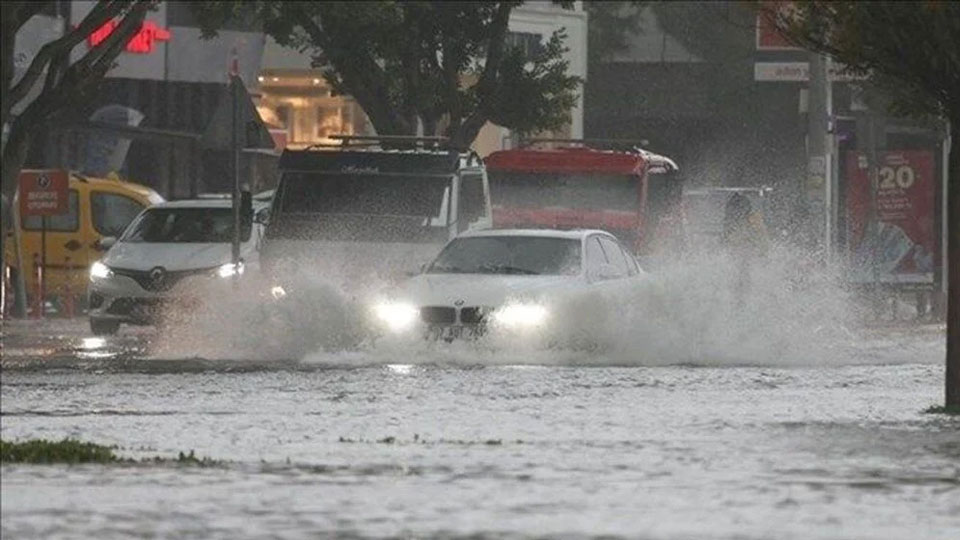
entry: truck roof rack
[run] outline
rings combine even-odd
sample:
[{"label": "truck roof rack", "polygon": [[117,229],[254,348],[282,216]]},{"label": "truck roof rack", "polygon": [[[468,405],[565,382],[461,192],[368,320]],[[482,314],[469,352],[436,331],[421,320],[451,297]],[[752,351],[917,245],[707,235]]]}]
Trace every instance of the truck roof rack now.
[{"label": "truck roof rack", "polygon": [[464,151],[464,149],[453,148],[449,144],[449,138],[440,136],[408,136],[386,135],[365,135],[339,134],[328,138],[341,141],[340,147],[369,146],[410,147],[437,150],[451,150]]},{"label": "truck roof rack", "polygon": [[528,139],[521,139],[520,146],[522,148],[540,143],[564,143],[576,145],[587,146],[599,149],[628,149],[645,147],[649,145],[649,141],[645,139],[581,139],[559,138],[532,138]]}]

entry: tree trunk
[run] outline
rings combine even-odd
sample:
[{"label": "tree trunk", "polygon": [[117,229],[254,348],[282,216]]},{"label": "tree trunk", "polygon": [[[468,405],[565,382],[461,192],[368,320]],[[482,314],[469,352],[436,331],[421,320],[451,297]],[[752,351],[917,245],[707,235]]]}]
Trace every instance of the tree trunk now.
[{"label": "tree trunk", "polygon": [[15,192],[20,171],[26,159],[34,129],[32,126],[24,125],[24,116],[20,116],[11,124],[8,139],[3,149],[2,158],[2,172],[0,172],[0,182],[2,182],[4,192],[11,196]]},{"label": "tree trunk", "polygon": [[947,333],[945,387],[946,406],[960,407],[960,116],[955,116],[951,121],[951,141],[947,193],[947,256],[948,297],[947,302]]}]

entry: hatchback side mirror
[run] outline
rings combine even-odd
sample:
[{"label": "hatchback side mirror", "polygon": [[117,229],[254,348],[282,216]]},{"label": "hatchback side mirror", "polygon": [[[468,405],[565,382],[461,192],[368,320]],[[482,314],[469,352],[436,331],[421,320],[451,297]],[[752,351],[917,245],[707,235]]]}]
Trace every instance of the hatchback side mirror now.
[{"label": "hatchback side mirror", "polygon": [[105,251],[109,250],[112,246],[116,244],[117,238],[113,236],[106,236],[97,241],[94,247],[100,251]]}]

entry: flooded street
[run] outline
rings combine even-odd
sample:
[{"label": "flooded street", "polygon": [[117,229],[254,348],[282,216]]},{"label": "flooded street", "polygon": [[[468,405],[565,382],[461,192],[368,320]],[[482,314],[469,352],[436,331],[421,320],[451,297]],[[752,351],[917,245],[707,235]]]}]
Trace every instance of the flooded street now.
[{"label": "flooded street", "polygon": [[[3,466],[3,538],[252,537],[492,537],[765,538],[889,538],[956,539],[960,533],[960,420],[920,412],[942,398],[942,342],[937,331],[900,335],[896,347],[878,337],[857,346],[864,358],[837,366],[650,366],[616,367],[560,365],[470,365],[462,356],[445,366],[443,352],[432,350],[429,362],[404,352],[391,361],[343,355],[339,361],[209,361],[136,358],[150,334],[127,335],[116,342],[128,355],[70,333],[31,350],[7,331],[2,384],[3,440],[72,437],[117,446],[125,457],[173,456],[188,451],[220,461],[209,467],[166,465]],[[29,357],[36,348],[44,349],[49,358]],[[97,344],[107,352],[84,351]]]}]

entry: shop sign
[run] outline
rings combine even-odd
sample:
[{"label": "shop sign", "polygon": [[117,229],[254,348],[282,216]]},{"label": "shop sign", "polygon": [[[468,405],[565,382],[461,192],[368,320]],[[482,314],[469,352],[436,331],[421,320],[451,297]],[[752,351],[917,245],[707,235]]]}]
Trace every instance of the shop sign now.
[{"label": "shop sign", "polygon": [[[852,280],[861,283],[880,282],[885,283],[932,284],[936,267],[940,256],[940,245],[935,225],[935,194],[939,183],[935,176],[934,153],[926,150],[905,150],[882,153],[879,158],[875,196],[871,196],[871,185],[867,157],[858,151],[846,153],[845,167],[847,187],[847,234]],[[871,220],[871,206],[876,204],[875,219]]]},{"label": "shop sign", "polygon": [[[127,44],[125,50],[128,52],[140,54],[148,54],[153,52],[156,48],[158,42],[163,42],[171,40],[171,33],[168,29],[157,26],[154,22],[148,21],[144,21],[138,31],[130,40]],[[93,48],[108,38],[113,31],[118,27],[119,23],[116,19],[112,19],[90,34],[87,39],[89,47]]]}]

